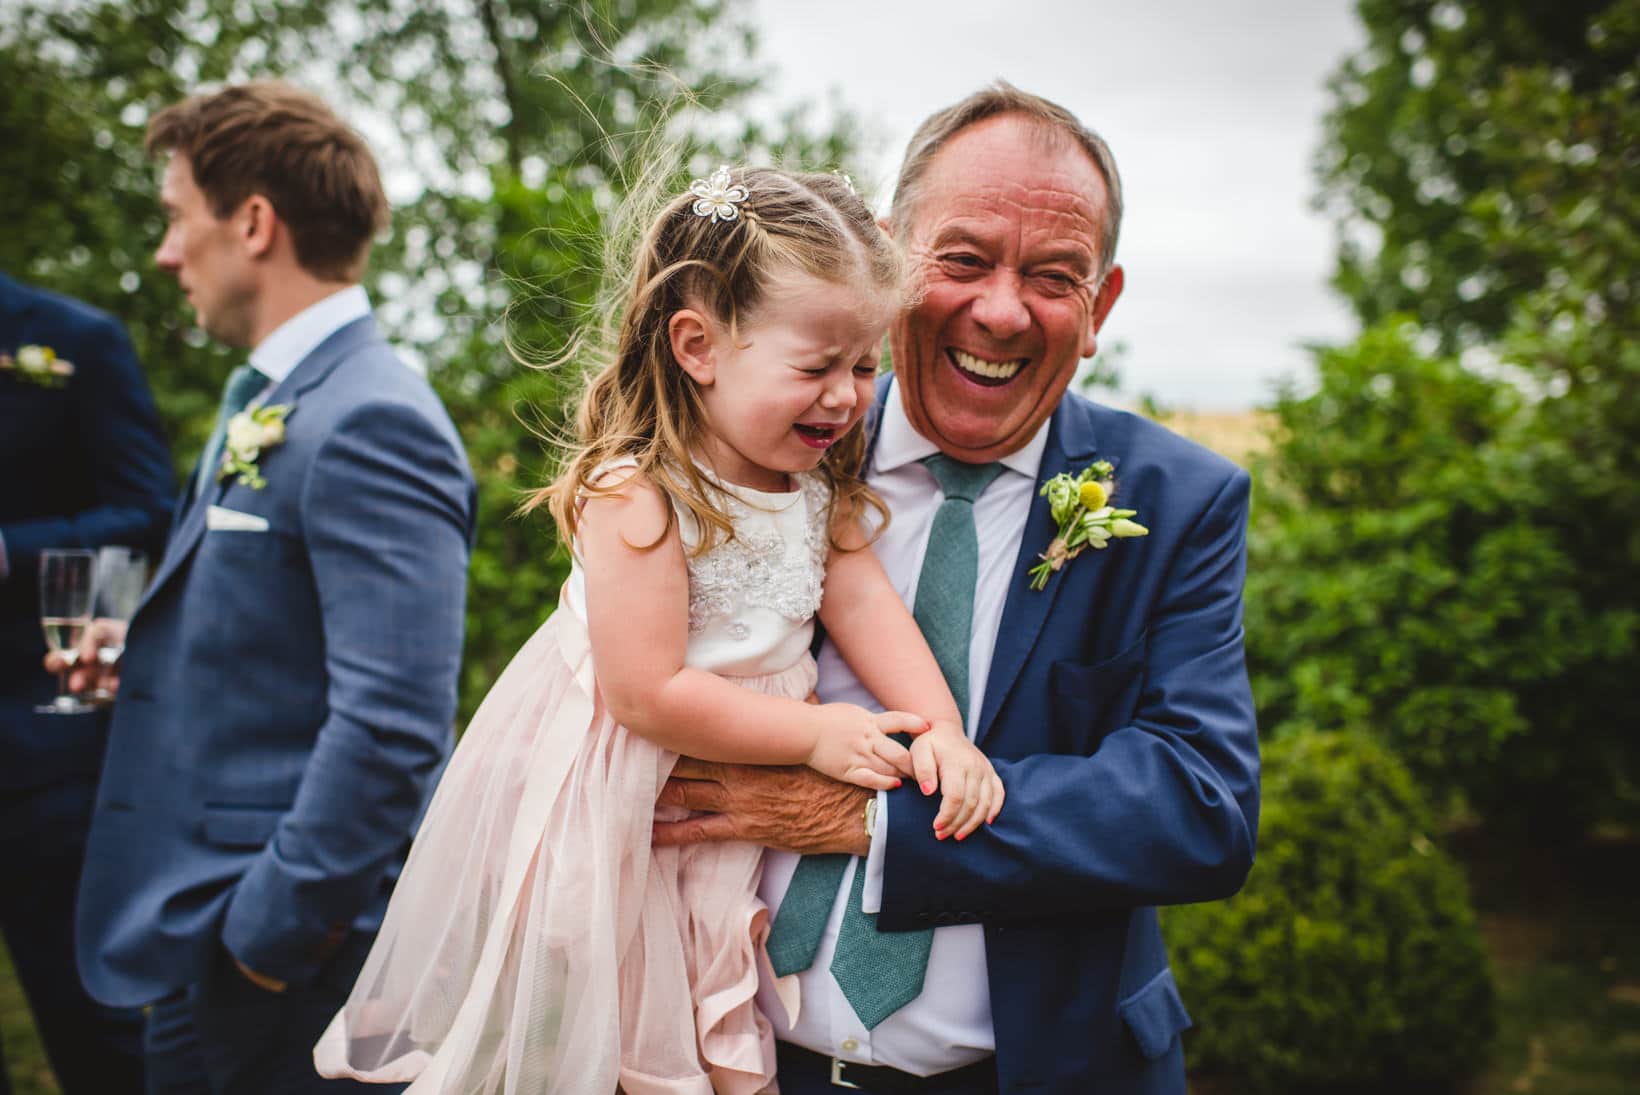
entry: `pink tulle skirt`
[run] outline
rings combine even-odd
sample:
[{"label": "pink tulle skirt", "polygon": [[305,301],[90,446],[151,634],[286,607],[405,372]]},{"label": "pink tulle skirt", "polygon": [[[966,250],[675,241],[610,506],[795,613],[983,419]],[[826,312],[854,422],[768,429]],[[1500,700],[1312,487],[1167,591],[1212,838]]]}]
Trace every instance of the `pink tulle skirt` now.
[{"label": "pink tulle skirt", "polygon": [[[614,723],[595,688],[585,627],[570,611],[559,610],[524,645],[477,711],[435,793],[378,937],[351,995],[314,1049],[320,1074],[382,1083],[411,1081],[414,1095],[612,1095],[751,1093],[774,1089],[772,1032],[753,1004],[769,914],[756,895],[762,850],[746,843],[652,849],[655,800],[677,757]],[[814,662],[807,658],[775,675],[730,679],[758,692],[802,699],[815,685]]]}]

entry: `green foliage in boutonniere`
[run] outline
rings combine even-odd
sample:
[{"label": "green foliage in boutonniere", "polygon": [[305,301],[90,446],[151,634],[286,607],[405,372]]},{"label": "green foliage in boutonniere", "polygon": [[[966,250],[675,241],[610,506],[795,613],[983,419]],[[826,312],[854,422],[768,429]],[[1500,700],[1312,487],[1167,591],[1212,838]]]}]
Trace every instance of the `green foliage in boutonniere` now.
[{"label": "green foliage in boutonniere", "polygon": [[0,353],[0,371],[9,371],[22,380],[44,387],[60,387],[75,373],[75,367],[71,362],[58,356],[52,348],[38,345],[23,345],[18,348],[15,357]]},{"label": "green foliage in boutonniere", "polygon": [[1115,493],[1112,465],[1106,461],[1097,461],[1077,474],[1061,473],[1046,480],[1039,493],[1048,499],[1051,513],[1058,526],[1057,534],[1041,557],[1042,562],[1030,570],[1032,590],[1043,590],[1052,574],[1087,548],[1103,549],[1113,539],[1147,536],[1149,529],[1131,520],[1136,510],[1112,508],[1108,503]]},{"label": "green foliage in boutonniere", "polygon": [[265,487],[266,482],[256,465],[263,451],[282,443],[285,438],[285,421],[294,408],[290,403],[250,408],[235,415],[228,423],[221,465],[216,477],[219,481],[233,477],[242,485],[259,490]]}]

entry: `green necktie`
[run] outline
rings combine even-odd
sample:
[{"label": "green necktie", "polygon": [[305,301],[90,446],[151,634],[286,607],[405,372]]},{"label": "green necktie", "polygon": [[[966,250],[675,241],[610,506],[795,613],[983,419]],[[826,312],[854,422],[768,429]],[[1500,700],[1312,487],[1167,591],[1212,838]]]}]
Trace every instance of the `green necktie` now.
[{"label": "green necktie", "polygon": [[[913,613],[966,720],[968,703],[968,664],[978,563],[978,540],[972,504],[1003,469],[1002,464],[969,465],[937,453],[924,461],[940,485],[944,499],[935,515],[920,573]],[[865,872],[863,862],[855,870],[830,970],[846,998],[868,1031],[921,993],[933,931],[878,932],[875,914],[860,912]],[[824,928],[849,858],[843,855],[813,855],[801,859],[771,929],[768,950],[775,973],[780,976],[810,968],[815,958]]]},{"label": "green necktie", "polygon": [[215,478],[220,464],[229,421],[247,407],[269,384],[268,377],[247,364],[235,368],[230,374],[224,388],[219,415],[213,432],[205,448],[194,485],[194,497],[198,497]]}]

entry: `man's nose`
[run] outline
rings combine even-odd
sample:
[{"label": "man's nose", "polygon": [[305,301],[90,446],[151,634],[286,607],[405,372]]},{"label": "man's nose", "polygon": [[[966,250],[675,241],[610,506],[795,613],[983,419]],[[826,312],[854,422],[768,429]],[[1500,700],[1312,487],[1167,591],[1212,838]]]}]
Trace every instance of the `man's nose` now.
[{"label": "man's nose", "polygon": [[154,254],[154,262],[161,270],[174,271],[179,267],[179,249],[173,240],[171,232],[167,231]]},{"label": "man's nose", "polygon": [[992,271],[979,287],[971,308],[973,319],[997,339],[1008,339],[1025,331],[1032,321],[1023,297],[1021,277],[1017,272],[1004,268],[999,268]]}]

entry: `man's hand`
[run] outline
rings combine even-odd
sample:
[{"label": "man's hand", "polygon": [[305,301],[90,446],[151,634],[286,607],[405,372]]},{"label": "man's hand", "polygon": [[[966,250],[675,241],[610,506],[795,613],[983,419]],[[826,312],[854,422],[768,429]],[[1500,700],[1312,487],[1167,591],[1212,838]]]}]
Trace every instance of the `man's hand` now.
[{"label": "man's hand", "polygon": [[685,757],[678,761],[658,803],[707,812],[708,816],[673,822],[656,822],[653,841],[658,847],[742,839],[771,848],[805,854],[828,853],[867,854],[870,846],[863,819],[865,803],[874,792],[833,780],[803,766],[777,767],[704,762]]},{"label": "man's hand", "polygon": [[64,658],[53,652],[47,654],[44,660],[45,668],[54,674],[68,667],[67,687],[69,692],[77,694],[100,688],[114,694],[118,690],[120,673],[118,661],[111,665],[102,663],[99,658],[99,650],[103,647],[119,648],[123,646],[128,625],[125,621],[109,618],[97,618],[86,628],[76,652],[76,658],[71,667]]}]

